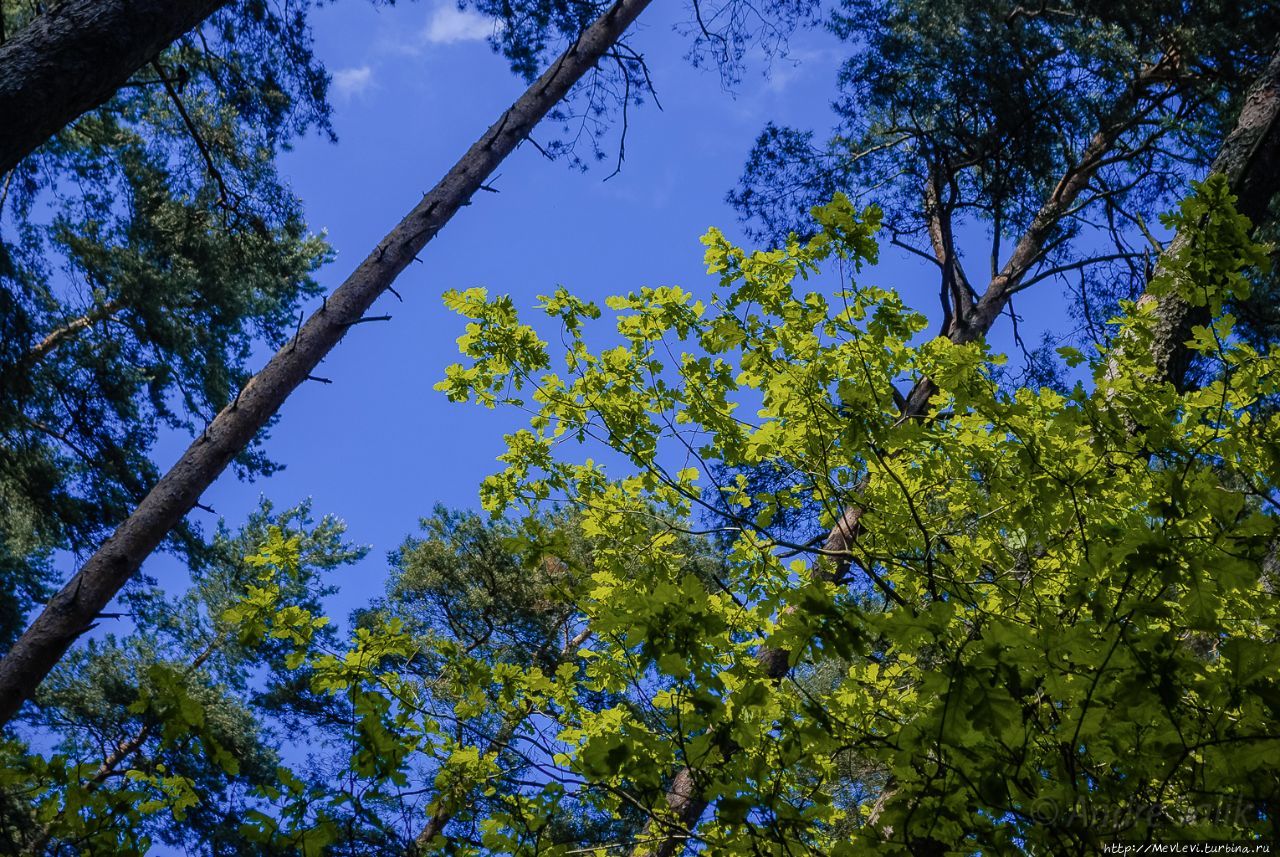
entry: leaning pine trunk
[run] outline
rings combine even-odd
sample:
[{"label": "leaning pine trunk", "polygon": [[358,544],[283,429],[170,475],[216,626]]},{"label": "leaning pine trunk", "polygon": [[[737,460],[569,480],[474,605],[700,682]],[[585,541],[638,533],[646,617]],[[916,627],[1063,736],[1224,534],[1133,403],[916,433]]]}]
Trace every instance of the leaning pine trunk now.
[{"label": "leaning pine trunk", "polygon": [[616,0],[498,120],[399,223],[299,331],[244,388],[234,402],[223,409],[124,522],[53,599],[0,662],[0,726],[9,721],[79,635],[89,629],[98,615],[230,462],[273,417],[284,402],[434,236],[469,199],[542,118],[623,34],[651,0]]}]

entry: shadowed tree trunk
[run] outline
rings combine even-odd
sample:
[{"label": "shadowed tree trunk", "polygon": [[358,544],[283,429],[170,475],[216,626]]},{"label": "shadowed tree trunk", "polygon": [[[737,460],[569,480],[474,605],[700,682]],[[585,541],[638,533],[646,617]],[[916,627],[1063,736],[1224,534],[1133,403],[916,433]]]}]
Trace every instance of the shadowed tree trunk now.
[{"label": "shadowed tree trunk", "polygon": [[226,4],[229,0],[66,0],[51,6],[0,46],[0,175],[10,170],[46,140],[87,111],[106,102],[134,73],[154,59],[164,48]]},{"label": "shadowed tree trunk", "polygon": [[[1237,198],[1237,210],[1256,226],[1268,218],[1270,205],[1280,186],[1280,51],[1276,52],[1262,74],[1250,89],[1236,124],[1216,156],[1209,172],[1223,174]],[[1157,375],[1180,389],[1184,388],[1191,355],[1184,343],[1190,338],[1192,327],[1207,322],[1207,308],[1194,308],[1174,296],[1167,296],[1159,300],[1145,293],[1139,300],[1140,305],[1156,304],[1157,325],[1152,350]],[[1164,252],[1173,255],[1186,243],[1184,236],[1176,236]]]},{"label": "shadowed tree trunk", "polygon": [[200,496],[326,356],[448,221],[483,185],[494,170],[616,42],[651,0],[617,0],[544,72],[399,223],[258,374],[253,377],[230,405],[223,409],[124,522],[50,602],[0,662],[0,726],[11,719],[73,642],[93,625],[95,619],[165,537],[197,503]]}]

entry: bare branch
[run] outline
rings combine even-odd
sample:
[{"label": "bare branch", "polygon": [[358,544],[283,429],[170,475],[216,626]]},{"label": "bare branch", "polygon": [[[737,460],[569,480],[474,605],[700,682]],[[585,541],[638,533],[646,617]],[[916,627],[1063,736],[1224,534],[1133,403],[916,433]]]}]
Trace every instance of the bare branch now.
[{"label": "bare branch", "polygon": [[96,323],[107,319],[114,315],[126,305],[120,299],[111,299],[77,318],[55,329],[29,350],[24,357],[24,363],[30,365],[39,362],[64,342]]},{"label": "bare branch", "polygon": [[1094,256],[1043,270],[1035,276],[1024,280],[1007,292],[1011,296],[1028,288],[1044,280],[1086,267],[1110,261],[1140,259],[1145,257],[1145,253],[1129,252],[1116,253]]}]

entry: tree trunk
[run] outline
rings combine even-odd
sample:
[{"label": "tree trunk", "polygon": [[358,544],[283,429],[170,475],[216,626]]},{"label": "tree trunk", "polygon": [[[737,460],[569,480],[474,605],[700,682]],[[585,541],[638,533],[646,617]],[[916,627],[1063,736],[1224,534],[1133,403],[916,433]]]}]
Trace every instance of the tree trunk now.
[{"label": "tree trunk", "polygon": [[157,56],[164,48],[226,4],[228,0],[66,0],[51,6],[0,46],[0,168],[0,175],[10,170],[36,148],[88,110],[103,104],[137,71]]},{"label": "tree trunk", "polygon": [[631,854],[647,857],[670,857],[683,851],[692,840],[692,834],[709,803],[698,784],[695,772],[687,766],[677,772],[665,794],[666,812],[662,817],[651,818],[641,833]]},{"label": "tree trunk", "polygon": [[[1237,210],[1256,226],[1268,218],[1271,201],[1280,189],[1280,84],[1280,49],[1250,88],[1236,125],[1224,142],[1209,171],[1224,174],[1237,198]],[[1156,302],[1155,316],[1157,321],[1152,351],[1157,376],[1183,390],[1191,355],[1185,344],[1190,337],[1192,327],[1207,322],[1207,309],[1190,307],[1187,303],[1171,295],[1157,301],[1154,296],[1145,293],[1139,300],[1140,306]],[[1175,236],[1164,253],[1176,253],[1186,241],[1182,236]]]},{"label": "tree trunk", "polygon": [[78,636],[89,629],[97,616],[229,463],[241,451],[373,303],[461,207],[466,205],[505,157],[529,134],[535,125],[615,43],[651,0],[618,0],[559,57],[442,178],[342,284],[213,421],[119,527],[47,606],[0,662],[0,726],[9,721]]}]

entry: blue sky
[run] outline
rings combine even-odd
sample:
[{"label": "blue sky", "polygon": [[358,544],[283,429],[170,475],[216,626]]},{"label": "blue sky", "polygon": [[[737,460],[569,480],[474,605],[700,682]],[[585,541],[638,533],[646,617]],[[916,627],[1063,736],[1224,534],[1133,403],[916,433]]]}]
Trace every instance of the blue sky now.
[{"label": "blue sky", "polygon": [[[287,469],[271,478],[245,484],[226,473],[202,499],[235,527],[265,494],[282,507],[311,496],[316,513],[333,513],[348,521],[351,539],[373,547],[363,564],[342,574],[331,609],[339,619],[383,590],[386,552],[396,547],[435,503],[475,508],[480,479],[497,469],[503,434],[521,423],[520,414],[451,404],[432,388],[455,357],[461,320],[444,309],[439,296],[447,289],[480,285],[513,296],[524,310],[559,284],[594,300],[647,285],[679,284],[704,296],[712,285],[702,266],[701,233],[714,224],[736,237],[741,231],[724,197],[736,180],[754,137],[768,120],[825,130],[841,52],[838,42],[820,31],[794,38],[790,58],[752,64],[732,94],[713,69],[695,69],[683,57],[689,41],[674,31],[681,7],[659,2],[643,15],[632,42],[649,60],[662,110],[651,103],[632,111],[623,171],[606,182],[612,160],[580,174],[524,145],[500,167],[499,194],[479,194],[474,205],[461,211],[396,285],[405,302],[386,295],[374,314],[391,313],[392,322],[360,326],[336,349],[318,372],[334,384],[306,384],[288,401],[268,443],[268,452]],[[322,7],[314,16],[318,53],[332,73],[337,145],[309,137],[284,158],[282,169],[303,201],[312,227],[325,230],[338,256],[319,276],[330,291],[524,88],[483,40],[492,25],[439,0],[377,7],[353,0]],[[914,260],[886,249],[885,261],[864,279],[897,287],[919,308],[930,310],[938,276]],[[181,589],[182,571],[172,558],[154,557],[146,569],[168,588]],[[187,441],[174,437],[156,451],[159,465],[169,466]]]}]

